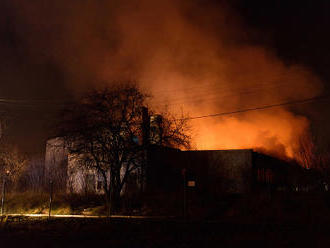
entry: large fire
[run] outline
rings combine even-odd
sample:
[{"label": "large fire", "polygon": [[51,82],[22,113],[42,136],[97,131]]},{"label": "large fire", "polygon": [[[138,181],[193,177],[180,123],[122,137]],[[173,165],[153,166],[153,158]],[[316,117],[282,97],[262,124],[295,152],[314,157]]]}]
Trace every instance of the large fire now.
[{"label": "large fire", "polygon": [[196,128],[200,130],[199,135],[195,139],[198,149],[232,149],[251,148],[282,157],[295,158],[295,152],[298,148],[298,140],[300,135],[303,135],[308,125],[307,119],[303,117],[298,117],[283,109],[278,109],[276,110],[270,110],[263,113],[256,112],[247,114],[244,118],[238,118],[233,116],[211,121],[201,120],[194,124]]},{"label": "large fire", "polygon": [[[58,62],[66,71],[68,76],[67,81],[76,83],[71,86],[77,91],[92,82],[93,86],[99,82],[113,82],[113,80],[136,80],[154,96],[151,104],[160,109],[166,105],[171,110],[178,112],[182,110],[192,116],[198,116],[250,108],[313,97],[319,94],[321,88],[319,79],[306,68],[300,65],[286,65],[270,49],[258,46],[249,40],[255,31],[247,28],[229,7],[223,5],[203,4],[199,1],[160,0],[104,1],[77,1],[70,3],[72,8],[61,9],[67,1],[59,0],[48,5],[40,4],[36,5],[26,4],[24,10],[19,6],[21,22],[39,30],[51,30],[57,36],[47,48],[52,59]],[[260,149],[280,156],[293,157],[298,146],[298,138],[308,129],[309,123],[305,117],[295,114],[291,108],[282,107],[258,111],[252,111],[241,114],[191,120],[194,131],[194,144],[199,149],[218,149],[249,148]],[[42,13],[49,22],[39,23],[39,18],[34,18],[35,13]],[[29,42],[38,44],[38,37],[30,36]],[[61,16],[52,9],[60,9]],[[39,51],[45,49],[38,46]],[[40,61],[45,58],[41,54]]]}]

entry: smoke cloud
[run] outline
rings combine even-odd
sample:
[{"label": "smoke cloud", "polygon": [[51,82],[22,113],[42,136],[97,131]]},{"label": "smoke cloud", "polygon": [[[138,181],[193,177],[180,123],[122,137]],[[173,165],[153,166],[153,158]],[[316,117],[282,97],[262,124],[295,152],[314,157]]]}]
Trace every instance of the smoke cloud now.
[{"label": "smoke cloud", "polygon": [[[113,81],[135,80],[139,82],[141,87],[154,95],[150,104],[160,110],[166,106],[171,110],[178,113],[182,110],[192,116],[204,115],[225,112],[314,97],[320,93],[322,86],[320,80],[307,68],[300,65],[289,65],[280,60],[273,51],[267,48],[254,45],[250,38],[257,33],[244,25],[236,13],[226,3],[216,4],[211,1],[146,0],[118,1],[67,1],[63,0],[49,1],[36,0],[33,4],[26,1],[8,1],[8,5],[15,21],[28,56],[41,64],[50,62],[56,65],[62,72],[69,88],[78,93],[92,87],[98,87]],[[220,117],[192,120],[194,143],[198,149],[228,149],[251,148],[258,149],[284,157],[295,157],[295,151],[298,147],[298,138],[308,130],[309,122],[304,116],[298,115],[287,106]]]}]

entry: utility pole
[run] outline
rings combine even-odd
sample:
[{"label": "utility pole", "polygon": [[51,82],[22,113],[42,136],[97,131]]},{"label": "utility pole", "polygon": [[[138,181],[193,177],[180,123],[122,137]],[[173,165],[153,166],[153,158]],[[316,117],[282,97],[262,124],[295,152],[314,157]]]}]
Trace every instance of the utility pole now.
[{"label": "utility pole", "polygon": [[6,177],[5,175],[3,179],[2,192],[1,207],[1,215],[2,217],[4,213],[5,199],[5,193],[6,181]]},{"label": "utility pole", "polygon": [[142,159],[142,163],[140,167],[140,190],[139,194],[140,208],[140,212],[141,210],[141,206],[143,205],[144,197],[143,197],[146,191],[147,185],[147,178],[148,162],[149,158],[150,138],[150,119],[149,112],[147,107],[142,107],[141,111],[142,113],[142,121],[141,125],[142,135],[142,150],[143,148],[142,154],[143,158]]},{"label": "utility pole", "polygon": [[3,177],[2,195],[1,204],[1,216],[3,215],[5,211],[4,206],[5,208],[5,200],[6,186],[6,182],[7,178],[9,175],[10,171],[8,170],[7,169]]},{"label": "utility pole", "polygon": [[140,174],[141,180],[141,184],[140,189],[141,195],[145,193],[146,183],[146,174],[148,159],[149,148],[150,142],[150,118],[149,114],[148,109],[147,107],[142,107],[142,137],[143,155],[143,159],[141,169],[141,176]]},{"label": "utility pole", "polygon": [[50,192],[49,201],[49,216],[48,216],[50,219],[51,215],[52,204],[53,198],[53,182],[54,181],[50,180],[50,189],[49,194]]},{"label": "utility pole", "polygon": [[108,203],[108,212],[107,210],[108,219],[110,220],[112,212],[112,190],[111,179],[110,177],[110,181],[109,186],[110,186],[109,190]]},{"label": "utility pole", "polygon": [[183,216],[185,220],[186,218],[187,212],[186,214],[187,206],[187,201],[186,197],[187,199],[186,192],[187,194],[186,189],[186,168],[184,168],[183,170],[182,168],[183,182]]}]

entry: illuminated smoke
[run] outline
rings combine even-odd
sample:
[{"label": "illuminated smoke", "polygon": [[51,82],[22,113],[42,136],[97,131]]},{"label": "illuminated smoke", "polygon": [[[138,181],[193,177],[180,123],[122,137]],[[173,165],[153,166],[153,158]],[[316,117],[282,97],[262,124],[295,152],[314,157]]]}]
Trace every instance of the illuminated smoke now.
[{"label": "illuminated smoke", "polygon": [[[155,97],[150,104],[160,109],[167,104],[170,110],[177,112],[182,109],[191,116],[197,116],[224,112],[313,97],[320,93],[321,85],[319,79],[306,68],[300,65],[286,65],[269,49],[253,45],[249,40],[249,30],[226,4],[216,5],[201,1],[155,1],[151,0],[115,1],[53,1],[46,6],[40,0],[38,4],[17,4],[19,20],[37,35],[27,37],[28,45],[41,61],[52,59],[65,71],[72,88],[78,91],[116,80],[136,80]],[[284,157],[294,157],[298,138],[308,129],[309,123],[305,117],[297,115],[285,107],[249,112],[242,114],[195,120],[191,122],[194,132],[194,143],[198,149],[225,149],[248,148],[260,149],[269,153]],[[49,33],[53,34],[46,41],[40,37]],[[47,51],[46,55],[39,51]]]}]

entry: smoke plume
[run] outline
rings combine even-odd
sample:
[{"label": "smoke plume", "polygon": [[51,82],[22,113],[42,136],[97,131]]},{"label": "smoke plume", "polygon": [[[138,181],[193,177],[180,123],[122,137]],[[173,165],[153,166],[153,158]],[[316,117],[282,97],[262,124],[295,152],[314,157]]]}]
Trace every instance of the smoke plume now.
[{"label": "smoke plume", "polygon": [[[25,1],[11,1],[17,3],[11,9],[20,29],[25,31],[21,33],[27,53],[41,64],[50,61],[58,66],[65,76],[65,80],[73,91],[80,92],[91,87],[97,87],[113,81],[136,80],[154,96],[149,104],[159,109],[167,106],[171,111],[178,112],[182,110],[192,116],[196,116],[233,111],[313,97],[319,94],[321,89],[321,82],[309,69],[300,65],[289,65],[280,60],[273,51],[267,48],[254,45],[250,38],[255,37],[256,32],[246,27],[235,12],[226,3],[216,4],[211,1],[146,0],[118,1],[70,1],[60,0],[47,2],[38,0],[32,4]],[[298,147],[298,138],[308,130],[309,122],[304,116],[297,115],[288,106],[225,116],[192,120],[194,143],[198,149],[227,149],[250,148],[259,149],[283,157],[295,157],[295,151]]]}]

